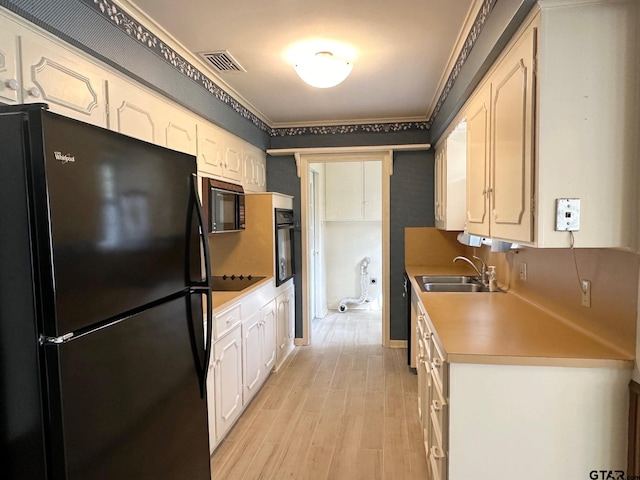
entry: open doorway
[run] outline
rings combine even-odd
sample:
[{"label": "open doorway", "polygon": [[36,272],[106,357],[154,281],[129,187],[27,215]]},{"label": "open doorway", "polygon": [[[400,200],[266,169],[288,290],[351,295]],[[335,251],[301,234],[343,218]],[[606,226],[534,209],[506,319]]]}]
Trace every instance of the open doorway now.
[{"label": "open doorway", "polygon": [[354,313],[361,311],[377,313],[380,319],[379,344],[389,345],[388,305],[384,300],[388,295],[389,247],[389,176],[391,172],[391,153],[386,151],[369,153],[322,154],[297,155],[301,185],[302,241],[302,287],[303,337],[297,344],[311,344],[312,325],[313,319],[340,312],[341,307],[344,312]]},{"label": "open doorway", "polygon": [[311,259],[310,266],[310,303],[314,321],[323,318],[329,313],[343,313],[365,310],[378,315],[381,323],[382,319],[382,194],[381,189],[382,165],[381,160],[320,163],[309,164],[309,246]]}]

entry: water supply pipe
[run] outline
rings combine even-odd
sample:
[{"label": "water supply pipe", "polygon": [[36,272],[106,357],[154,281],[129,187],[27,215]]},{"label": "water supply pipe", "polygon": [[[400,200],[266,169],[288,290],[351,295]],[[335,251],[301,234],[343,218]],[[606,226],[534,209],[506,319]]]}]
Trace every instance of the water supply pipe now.
[{"label": "water supply pipe", "polygon": [[360,262],[361,280],[361,293],[359,298],[345,298],[340,301],[338,309],[342,313],[346,312],[348,308],[346,304],[353,304],[360,305],[366,302],[367,295],[368,281],[368,266],[371,260],[370,257],[366,257]]}]

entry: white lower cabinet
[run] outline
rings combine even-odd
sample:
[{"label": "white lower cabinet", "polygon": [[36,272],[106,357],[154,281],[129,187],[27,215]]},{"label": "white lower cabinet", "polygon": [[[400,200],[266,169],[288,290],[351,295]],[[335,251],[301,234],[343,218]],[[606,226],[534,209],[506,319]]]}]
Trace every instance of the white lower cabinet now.
[{"label": "white lower cabinet", "polygon": [[214,390],[208,392],[209,397],[213,393],[214,401],[208,404],[215,404],[215,425],[216,439],[219,440],[233,424],[242,411],[243,386],[242,379],[242,338],[241,329],[239,325],[214,343],[213,354],[211,361],[214,367]]},{"label": "white lower cabinet", "polygon": [[588,478],[592,470],[624,470],[626,463],[629,371],[613,367],[583,367],[465,363],[450,362],[428,314],[419,302],[418,331],[419,350],[417,354],[419,394],[418,410],[420,414],[424,445],[430,480],[462,480],[472,478],[499,480],[534,480],[548,478]]},{"label": "white lower cabinet", "polygon": [[[207,395],[209,414],[210,452],[216,448],[251,400],[262,387],[272,371],[276,370],[278,351],[285,350],[288,355],[293,348],[295,306],[294,287],[292,282],[276,288],[273,284],[266,285],[238,299],[238,301],[215,310],[213,321],[214,346],[210,364],[207,382]],[[286,348],[280,350],[276,341],[279,334],[286,339]],[[283,330],[280,326],[279,317],[285,318]]]},{"label": "white lower cabinet", "polygon": [[275,300],[274,299],[242,323],[243,340],[243,350],[244,366],[243,370],[244,388],[244,404],[248,403],[262,385],[275,365]]},{"label": "white lower cabinet", "polygon": [[209,363],[206,382],[207,400],[208,419],[209,441],[209,448],[211,454],[213,451],[217,442],[216,427],[216,417],[215,396],[216,363],[212,358]]},{"label": "white lower cabinet", "polygon": [[295,336],[295,289],[292,283],[286,290],[277,297],[276,302],[277,333],[276,369],[278,369],[293,349]]},{"label": "white lower cabinet", "polygon": [[444,394],[448,391],[448,364],[441,349],[436,345],[432,328],[429,322],[428,317],[421,304],[418,304],[417,333],[418,340],[417,367],[419,390],[418,408],[422,429],[426,457],[432,480],[447,479],[448,431],[448,401]]}]

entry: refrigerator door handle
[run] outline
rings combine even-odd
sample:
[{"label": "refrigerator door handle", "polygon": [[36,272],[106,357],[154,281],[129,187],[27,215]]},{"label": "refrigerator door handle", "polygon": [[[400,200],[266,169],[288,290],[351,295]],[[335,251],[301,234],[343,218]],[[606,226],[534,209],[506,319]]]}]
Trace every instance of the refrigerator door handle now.
[{"label": "refrigerator door handle", "polygon": [[[210,257],[207,238],[207,233],[197,192],[197,175],[192,173],[191,184],[191,213],[195,209],[199,227],[199,233],[204,259],[205,281],[200,283],[201,289],[191,289],[193,293],[196,290],[205,296],[206,300],[206,321],[204,363],[202,367],[201,386],[201,391],[205,393],[206,382],[209,369],[208,368],[213,347],[213,326],[212,309],[211,274],[211,268]],[[191,215],[189,215],[189,224],[187,228],[189,233],[191,228]],[[188,270],[190,262],[188,258],[186,267]]]},{"label": "refrigerator door handle", "polygon": [[43,335],[40,335],[39,340],[40,345],[45,345],[49,344],[58,345],[62,344],[74,337],[74,333],[71,332],[64,335],[57,337],[51,337]]},{"label": "refrigerator door handle", "polygon": [[[185,267],[187,274],[188,281],[191,282],[191,286],[197,286],[210,288],[211,267],[207,236],[204,220],[197,191],[197,175],[192,173],[189,208],[190,212],[188,216],[186,238],[187,244],[187,257],[185,260]],[[202,252],[204,259],[204,263],[205,277],[204,281],[193,282],[189,275],[190,257],[193,252],[191,252],[189,241],[192,223],[192,219],[194,210],[195,211],[198,223],[200,241],[202,248]]]}]

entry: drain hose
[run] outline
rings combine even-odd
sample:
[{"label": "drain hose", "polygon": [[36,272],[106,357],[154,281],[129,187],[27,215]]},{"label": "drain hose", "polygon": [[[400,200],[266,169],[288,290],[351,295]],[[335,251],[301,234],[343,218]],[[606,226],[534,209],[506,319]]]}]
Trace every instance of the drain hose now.
[{"label": "drain hose", "polygon": [[367,295],[368,281],[368,266],[370,262],[370,257],[366,257],[360,262],[361,280],[361,293],[359,298],[345,298],[341,300],[338,307],[339,311],[343,313],[347,311],[347,304],[354,304],[359,305],[365,303]]}]

